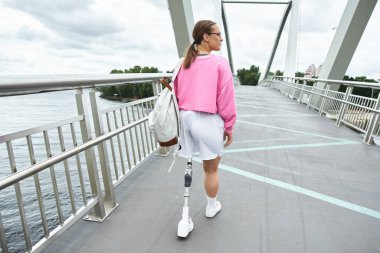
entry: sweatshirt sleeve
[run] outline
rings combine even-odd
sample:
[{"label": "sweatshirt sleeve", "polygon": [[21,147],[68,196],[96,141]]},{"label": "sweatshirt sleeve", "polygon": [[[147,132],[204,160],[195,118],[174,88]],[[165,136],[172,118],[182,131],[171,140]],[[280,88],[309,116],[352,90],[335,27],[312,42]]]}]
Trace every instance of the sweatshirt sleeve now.
[{"label": "sweatshirt sleeve", "polygon": [[235,91],[234,90],[233,80],[231,71],[227,62],[226,61],[227,66],[221,67],[219,71],[220,91],[219,89],[217,100],[217,107],[218,113],[224,121],[224,127],[226,133],[233,133],[233,127],[235,123],[236,119]]}]

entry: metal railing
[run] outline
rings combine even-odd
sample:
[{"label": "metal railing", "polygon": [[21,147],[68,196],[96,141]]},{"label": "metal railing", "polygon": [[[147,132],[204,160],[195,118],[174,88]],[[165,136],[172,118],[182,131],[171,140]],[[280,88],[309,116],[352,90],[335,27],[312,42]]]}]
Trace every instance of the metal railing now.
[{"label": "metal railing", "polygon": [[[3,199],[16,199],[17,205],[12,214],[2,215],[5,210],[0,210],[0,253],[7,253],[13,251],[11,244],[16,235],[9,235],[6,221],[7,217],[20,216],[22,235],[17,236],[23,238],[26,244],[22,251],[39,252],[84,215],[88,214],[84,219],[101,222],[117,207],[114,189],[149,156],[157,149],[158,145],[150,133],[146,122],[148,113],[153,107],[159,93],[162,88],[158,79],[172,74],[119,74],[117,75],[91,76],[78,76],[10,78],[5,78],[0,81],[0,95],[13,95],[51,90],[75,89],[75,97],[78,115],[74,117],[38,127],[0,136],[0,146],[4,144],[10,173],[0,180],[0,194]],[[95,87],[114,84],[133,85],[146,81],[151,82],[155,96],[120,105],[109,109],[100,109]],[[42,229],[30,228],[26,207],[33,206],[37,211]],[[28,157],[18,157],[13,146],[17,142],[21,142],[20,146],[27,149]],[[92,118],[88,112],[83,96],[82,88],[90,88],[89,95]],[[44,146],[45,154],[36,154],[34,140]],[[95,129],[94,136],[91,130],[91,118]],[[8,208],[12,204],[2,203],[0,206]]]},{"label": "metal railing", "polygon": [[[373,90],[372,95],[376,91],[380,90],[380,85],[377,83],[355,82],[351,81],[333,80],[308,78],[290,77],[275,76],[263,81],[263,85],[268,86],[279,91],[287,96],[297,100],[300,103],[306,104],[308,108],[312,108],[318,111],[320,115],[324,115],[329,118],[336,120],[336,124],[339,126],[343,124],[365,135],[364,142],[368,144],[374,144],[373,138],[380,135],[380,121],[379,117],[380,111],[380,93],[378,93],[377,98],[373,98],[355,95],[351,93],[355,87],[368,88]],[[339,92],[339,85],[345,86],[345,92]]]}]

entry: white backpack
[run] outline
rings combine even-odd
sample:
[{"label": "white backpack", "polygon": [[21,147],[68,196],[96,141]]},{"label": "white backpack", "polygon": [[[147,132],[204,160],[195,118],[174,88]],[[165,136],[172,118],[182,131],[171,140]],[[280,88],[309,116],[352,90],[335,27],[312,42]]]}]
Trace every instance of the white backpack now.
[{"label": "white backpack", "polygon": [[159,95],[157,100],[153,111],[149,113],[149,128],[152,133],[154,137],[161,147],[168,147],[177,144],[179,140],[180,121],[179,118],[179,109],[178,104],[174,90],[174,81],[181,67],[183,61],[182,57],[177,64],[173,73],[172,80],[170,83],[163,79],[161,81],[166,87]]}]

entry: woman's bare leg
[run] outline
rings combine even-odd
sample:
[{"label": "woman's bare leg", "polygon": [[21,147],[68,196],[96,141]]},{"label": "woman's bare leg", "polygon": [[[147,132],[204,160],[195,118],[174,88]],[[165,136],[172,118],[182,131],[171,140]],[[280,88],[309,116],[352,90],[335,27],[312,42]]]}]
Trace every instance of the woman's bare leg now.
[{"label": "woman's bare leg", "polygon": [[215,198],[218,192],[219,183],[218,176],[218,167],[221,157],[218,156],[217,158],[210,160],[204,160],[203,162],[203,166],[205,174],[204,181],[204,186],[208,197],[213,198]]}]

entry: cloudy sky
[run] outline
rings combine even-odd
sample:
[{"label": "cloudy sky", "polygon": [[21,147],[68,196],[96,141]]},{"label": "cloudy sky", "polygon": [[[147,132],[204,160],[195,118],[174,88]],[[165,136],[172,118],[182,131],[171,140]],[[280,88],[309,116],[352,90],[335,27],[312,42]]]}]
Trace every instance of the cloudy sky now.
[{"label": "cloudy sky", "polygon": [[[172,69],[178,58],[167,0],[62,0],[58,1],[44,0],[0,0],[0,75],[11,74],[107,74],[113,69],[126,69],[136,65],[157,67],[162,71]],[[226,4],[226,12],[230,33],[232,50],[235,69],[259,65],[261,70],[265,69],[284,10],[286,5]],[[300,0],[300,33],[297,60],[297,70],[303,72],[310,64],[321,65],[324,60],[346,4],[348,0]],[[379,51],[380,31],[380,8],[378,3],[373,13],[347,72],[350,76],[365,75],[375,79],[380,79],[380,55]],[[214,19],[214,7],[213,0],[192,0],[194,20],[207,19]],[[287,37],[284,32],[271,70],[284,69],[284,65]],[[227,56],[225,47],[222,55]]]}]

